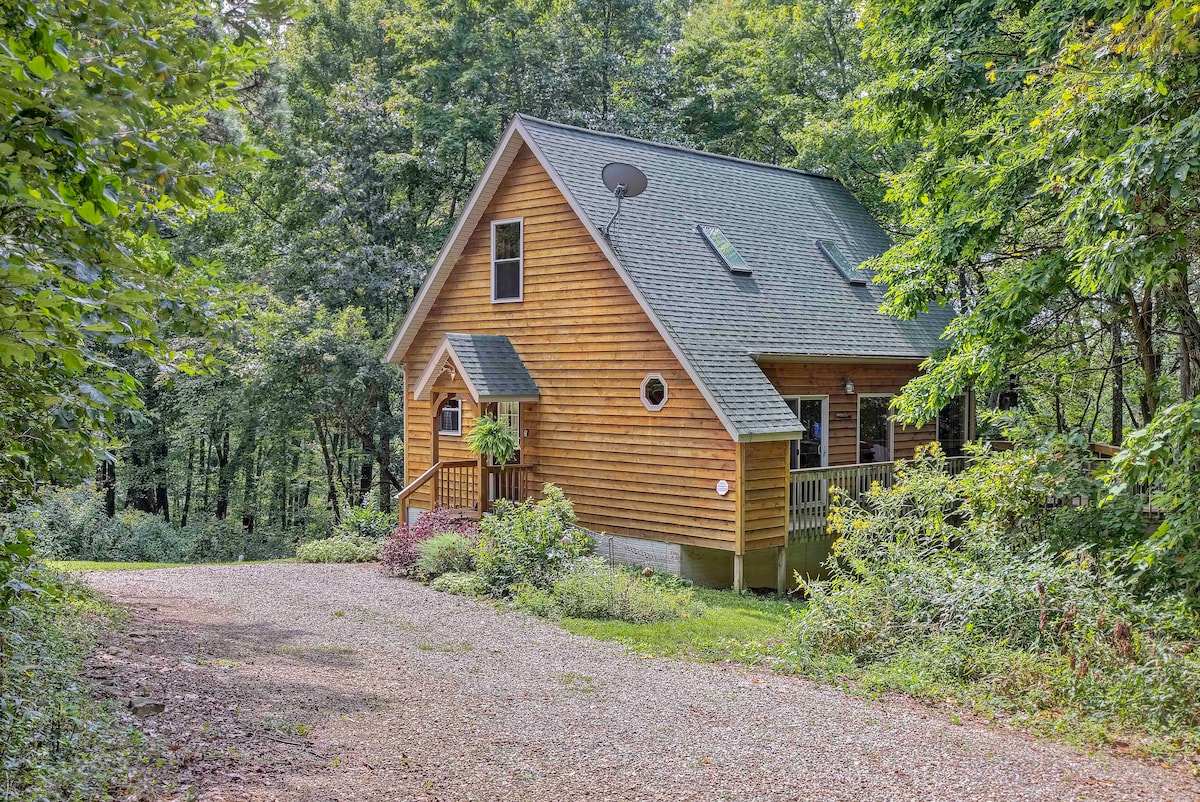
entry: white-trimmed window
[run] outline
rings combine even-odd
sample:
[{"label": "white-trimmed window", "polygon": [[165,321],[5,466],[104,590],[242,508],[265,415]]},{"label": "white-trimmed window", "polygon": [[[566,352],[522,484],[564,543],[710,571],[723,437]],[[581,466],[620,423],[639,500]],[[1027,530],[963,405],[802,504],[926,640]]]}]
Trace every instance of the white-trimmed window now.
[{"label": "white-trimmed window", "polygon": [[461,417],[462,413],[461,400],[457,399],[450,399],[443,404],[438,416],[438,426],[439,434],[457,436],[461,435]]},{"label": "white-trimmed window", "polygon": [[523,300],[523,221],[519,219],[493,221],[491,225],[491,299],[493,303],[508,302],[517,302]]},{"label": "white-trimmed window", "polygon": [[517,402],[497,402],[497,420],[505,425],[518,443],[520,442],[520,404]]},{"label": "white-trimmed window", "polygon": [[660,374],[653,373],[646,376],[641,385],[641,400],[648,411],[657,411],[663,408],[668,399],[668,387],[666,381]]}]

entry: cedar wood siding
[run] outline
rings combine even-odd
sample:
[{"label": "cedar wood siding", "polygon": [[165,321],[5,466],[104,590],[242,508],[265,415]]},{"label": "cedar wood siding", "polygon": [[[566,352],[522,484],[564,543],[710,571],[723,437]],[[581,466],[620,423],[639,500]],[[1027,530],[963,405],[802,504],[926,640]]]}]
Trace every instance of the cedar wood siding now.
[{"label": "cedar wood siding", "polygon": [[[894,363],[765,362],[759,366],[784,397],[828,395],[828,465],[833,466],[857,463],[857,418],[859,394],[896,393],[919,372],[916,362]],[[785,545],[788,508],[789,446],[783,442],[743,443],[742,469],[745,502],[742,535],[745,550]],[[931,422],[918,429],[893,426],[894,458],[911,460],[917,446],[936,439],[936,425]],[[849,377],[855,384],[855,394],[845,394],[843,379]]]},{"label": "cedar wood siding", "polygon": [[[430,466],[432,422],[431,400],[413,400],[411,389],[446,332],[507,335],[541,391],[539,402],[521,404],[522,461],[535,465],[533,481],[557,483],[573,502],[581,524],[594,530],[724,549],[735,548],[737,495],[735,443],[536,158],[522,145],[401,362],[406,369],[405,448],[406,483],[414,480]],[[490,221],[511,218],[524,218],[524,301],[494,304],[490,300]],[[463,441],[478,410],[464,391],[463,438],[441,436],[438,455],[442,460],[472,457]],[[640,401],[640,384],[648,373],[661,373],[670,388],[666,407],[649,413]],[[430,497],[426,487],[412,497],[411,505],[428,509]],[[732,490],[723,498],[714,489],[719,479],[729,480]],[[430,397],[451,388],[445,375]]]},{"label": "cedar wood siding", "polygon": [[790,475],[788,462],[789,440],[742,443],[742,481],[745,497],[742,534],[744,551],[768,547],[785,545],[788,510],[788,487]]}]

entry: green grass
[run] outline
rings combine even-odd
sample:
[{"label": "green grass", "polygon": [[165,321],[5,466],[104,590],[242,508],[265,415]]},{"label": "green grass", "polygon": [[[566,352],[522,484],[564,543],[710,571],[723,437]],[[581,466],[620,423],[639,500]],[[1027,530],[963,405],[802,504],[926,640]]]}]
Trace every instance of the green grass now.
[{"label": "green grass", "polygon": [[210,563],[148,562],[91,561],[77,560],[46,560],[44,564],[55,570],[67,572],[115,571],[120,570],[143,570],[167,568],[185,567],[193,565],[255,565],[269,563],[294,562],[293,557],[273,560]]},{"label": "green grass", "polygon": [[736,594],[729,591],[695,590],[695,598],[704,610],[701,615],[671,621],[649,624],[633,624],[617,621],[602,621],[586,619],[562,619],[560,625],[572,632],[601,639],[621,642],[635,652],[654,656],[685,657],[707,661],[732,661],[756,664],[769,661],[774,645],[786,639],[787,626],[801,603]]}]

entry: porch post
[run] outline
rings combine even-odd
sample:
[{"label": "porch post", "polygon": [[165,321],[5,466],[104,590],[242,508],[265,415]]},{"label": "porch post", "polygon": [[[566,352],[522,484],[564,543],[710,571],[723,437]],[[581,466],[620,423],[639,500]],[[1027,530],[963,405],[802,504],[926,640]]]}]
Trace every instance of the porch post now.
[{"label": "porch post", "polygon": [[735,553],[733,556],[733,591],[739,593],[744,589],[743,568],[743,554]]},{"label": "porch post", "polygon": [[[431,451],[430,468],[439,463],[439,425],[440,409],[448,394],[440,393],[433,398],[431,409]],[[435,475],[432,480],[432,484],[430,488],[430,510],[434,509],[438,506],[439,498],[439,476]]]},{"label": "porch post", "polygon": [[786,595],[787,591],[787,545],[777,547],[777,591],[779,595]]}]

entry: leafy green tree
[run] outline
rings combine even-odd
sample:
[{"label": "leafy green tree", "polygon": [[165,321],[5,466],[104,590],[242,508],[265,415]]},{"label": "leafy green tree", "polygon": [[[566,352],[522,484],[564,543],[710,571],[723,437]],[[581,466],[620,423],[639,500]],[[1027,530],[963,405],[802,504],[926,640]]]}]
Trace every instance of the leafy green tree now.
[{"label": "leafy green tree", "polygon": [[865,117],[856,114],[860,86],[874,77],[874,65],[862,56],[863,36],[856,3],[839,0],[708,0],[692,8],[682,27],[682,35],[672,55],[673,90],[681,126],[691,140],[700,147],[748,159],[776,163],[831,175],[844,183],[887,225],[895,213],[884,201],[884,177],[900,168],[910,148],[904,139],[889,140]]},{"label": "leafy green tree", "polygon": [[249,3],[223,14],[207,3],[134,0],[117,4],[61,0],[16,0],[7,4],[1,23],[6,46],[0,49],[0,99],[6,122],[0,126],[0,436],[0,508],[7,508],[45,482],[77,478],[112,445],[110,433],[116,420],[142,407],[135,378],[113,357],[118,351],[143,354],[165,370],[190,369],[192,360],[167,348],[165,339],[176,327],[211,327],[220,321],[220,305],[210,302],[204,270],[172,261],[160,234],[216,197],[215,178],[225,166],[254,156],[251,147],[237,143],[211,144],[207,135],[211,118],[235,107],[237,87],[260,66],[265,54],[246,20],[275,12],[267,3]]},{"label": "leafy green tree", "polygon": [[[972,385],[987,388],[1006,383],[1012,371],[1064,332],[1056,322],[1074,318],[1088,337],[1114,330],[1113,354],[1129,342],[1139,376],[1138,423],[1153,425],[1151,440],[1162,445],[1136,475],[1144,481],[1179,486],[1171,477],[1196,475],[1195,453],[1182,442],[1192,436],[1191,417],[1172,405],[1194,406],[1200,374],[1200,328],[1197,317],[1197,198],[1200,191],[1200,98],[1195,91],[1200,63],[1200,10],[1191,4],[1166,0],[1132,7],[1124,3],[868,3],[864,9],[865,46],[881,76],[866,91],[865,111],[894,138],[919,142],[920,152],[892,181],[891,192],[912,235],[876,261],[881,280],[890,286],[885,310],[906,317],[937,303],[955,304],[961,309],[944,352],[935,356],[899,400],[905,421],[928,419],[947,400]],[[1189,504],[1170,504],[1164,534],[1174,531],[1174,557],[1196,559],[1200,527]],[[1114,390],[1112,406],[1119,413],[1122,404]]]}]

